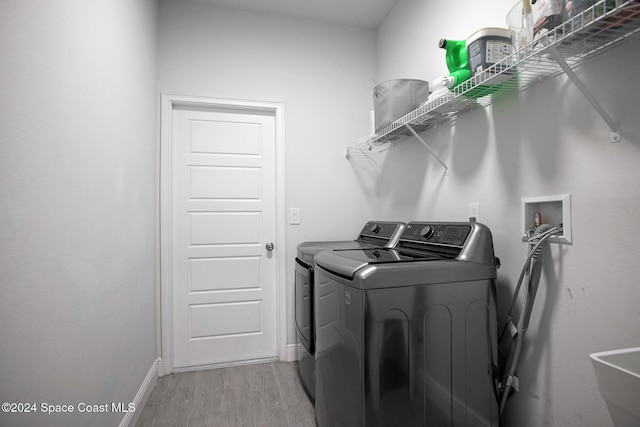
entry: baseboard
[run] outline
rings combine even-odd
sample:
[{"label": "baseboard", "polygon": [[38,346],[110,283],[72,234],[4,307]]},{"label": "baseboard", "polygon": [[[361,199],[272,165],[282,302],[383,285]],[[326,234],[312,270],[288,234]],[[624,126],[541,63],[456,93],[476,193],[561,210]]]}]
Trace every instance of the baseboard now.
[{"label": "baseboard", "polygon": [[133,402],[135,405],[136,410],[132,412],[127,412],[121,422],[119,426],[124,427],[135,426],[148,399],[157,381],[159,369],[162,360],[158,357],[154,361],[135,397]]},{"label": "baseboard", "polygon": [[297,344],[287,344],[285,358],[286,356],[286,362],[290,362],[297,361],[299,352],[300,343],[295,343]]}]

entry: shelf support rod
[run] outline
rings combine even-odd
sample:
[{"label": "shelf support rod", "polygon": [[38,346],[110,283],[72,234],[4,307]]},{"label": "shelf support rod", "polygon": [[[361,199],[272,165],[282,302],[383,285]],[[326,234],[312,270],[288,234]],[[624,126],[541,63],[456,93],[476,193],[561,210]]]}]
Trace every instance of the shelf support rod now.
[{"label": "shelf support rod", "polygon": [[406,128],[411,132],[414,137],[424,145],[431,154],[440,164],[444,169],[444,174],[448,176],[448,168],[434,152],[430,147],[418,134],[409,124],[405,124]]},{"label": "shelf support rod", "polygon": [[621,135],[620,128],[616,122],[610,116],[571,68],[564,59],[555,47],[550,47],[548,51],[552,57],[558,64],[572,82],[581,92],[592,106],[600,115],[610,128],[612,132],[610,142],[615,143],[621,141]]}]

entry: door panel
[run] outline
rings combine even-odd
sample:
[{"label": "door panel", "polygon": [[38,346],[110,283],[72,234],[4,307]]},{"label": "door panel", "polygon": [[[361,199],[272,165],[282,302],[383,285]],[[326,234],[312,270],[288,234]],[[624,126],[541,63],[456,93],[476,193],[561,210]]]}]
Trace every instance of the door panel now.
[{"label": "door panel", "polygon": [[[191,199],[228,199],[251,200],[259,200],[261,191],[261,168],[253,167],[236,168],[226,167],[210,167],[199,166],[190,168],[191,195]],[[225,185],[224,182],[234,182],[233,186]]]},{"label": "door panel", "polygon": [[[190,276],[191,292],[241,289],[260,288],[260,257],[219,257],[217,258],[202,258],[190,259]],[[226,277],[226,281],[214,280],[217,277]]]},{"label": "door panel", "polygon": [[260,228],[261,216],[259,212],[191,212],[189,215],[189,229],[190,243],[193,245],[227,245],[248,244],[259,245],[261,238]]},{"label": "door panel", "polygon": [[260,123],[243,123],[235,120],[227,122],[223,119],[214,121],[208,120],[192,120],[190,123],[190,131],[192,136],[190,140],[191,152],[196,153],[226,154],[229,155],[248,155],[259,156],[261,153],[261,133],[262,131]]},{"label": "door panel", "polygon": [[[211,304],[191,305],[192,334],[192,338],[210,337],[256,333],[260,333],[262,329],[260,312],[261,306],[261,301],[244,301],[240,302]],[[233,324],[227,320],[230,318],[237,318]]]},{"label": "door panel", "polygon": [[275,258],[265,248],[265,243],[275,241],[275,116],[261,113],[180,108],[172,110],[171,157],[171,269],[173,348],[173,366],[179,368],[272,358],[277,355],[276,270]]}]

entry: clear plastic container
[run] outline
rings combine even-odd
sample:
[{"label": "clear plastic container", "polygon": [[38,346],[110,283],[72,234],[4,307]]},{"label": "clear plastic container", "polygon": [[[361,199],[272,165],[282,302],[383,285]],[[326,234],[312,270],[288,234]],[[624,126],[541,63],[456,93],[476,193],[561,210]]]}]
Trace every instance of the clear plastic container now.
[{"label": "clear plastic container", "polygon": [[[535,4],[532,7],[532,11],[534,26],[534,40],[539,38],[559,25],[563,22],[564,7],[563,0],[537,0]],[[553,38],[555,35],[551,33],[550,37]]]},{"label": "clear plastic container", "polygon": [[522,1],[518,1],[508,14],[507,17],[507,25],[511,35],[512,43],[514,50],[519,50],[532,41],[534,33],[533,30],[533,20],[530,3],[527,11],[527,7]]},{"label": "clear plastic container", "polygon": [[507,24],[511,32],[514,48],[520,49],[531,41],[545,41],[553,42],[556,35],[555,31],[547,36],[543,37],[546,33],[551,31],[563,22],[564,9],[563,0],[537,0],[533,5],[527,0],[523,0],[516,3],[507,16]]}]

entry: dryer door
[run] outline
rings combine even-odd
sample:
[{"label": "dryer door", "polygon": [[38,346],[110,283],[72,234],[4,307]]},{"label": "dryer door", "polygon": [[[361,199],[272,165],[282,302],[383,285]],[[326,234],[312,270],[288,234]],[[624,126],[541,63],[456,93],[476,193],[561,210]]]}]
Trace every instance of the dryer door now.
[{"label": "dryer door", "polygon": [[314,345],[313,301],[313,267],[296,258],[295,285],[295,318],[296,326],[301,343],[312,356],[315,350]]}]

